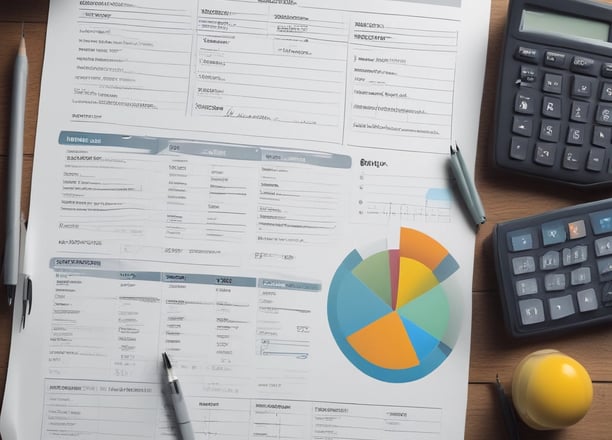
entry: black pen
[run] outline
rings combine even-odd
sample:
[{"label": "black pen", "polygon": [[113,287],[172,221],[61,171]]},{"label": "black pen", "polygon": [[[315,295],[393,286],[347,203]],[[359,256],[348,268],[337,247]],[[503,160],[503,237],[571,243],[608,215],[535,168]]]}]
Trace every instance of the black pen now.
[{"label": "black pen", "polygon": [[181,434],[182,440],[194,440],[195,438],[193,430],[180,384],[172,369],[172,365],[167,354],[162,352],[162,357],[168,380],[168,384],[170,391],[173,406],[178,426]]},{"label": "black pen", "polygon": [[511,440],[519,440],[519,435],[517,422],[515,414],[510,402],[504,390],[498,375],[496,375],[496,384],[495,384],[500,404],[508,438]]}]

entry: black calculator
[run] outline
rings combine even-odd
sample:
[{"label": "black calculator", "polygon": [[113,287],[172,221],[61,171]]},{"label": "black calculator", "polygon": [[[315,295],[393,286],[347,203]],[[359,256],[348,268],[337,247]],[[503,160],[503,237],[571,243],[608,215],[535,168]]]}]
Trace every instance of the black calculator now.
[{"label": "black calculator", "polygon": [[582,204],[533,216],[497,224],[493,233],[494,256],[505,323],[510,333],[516,337],[563,331],[612,320],[612,198],[604,200]]},{"label": "black calculator", "polygon": [[501,61],[497,90],[496,114],[493,139],[495,164],[502,168],[579,187],[612,186],[612,5],[581,0],[510,0],[503,53]]}]

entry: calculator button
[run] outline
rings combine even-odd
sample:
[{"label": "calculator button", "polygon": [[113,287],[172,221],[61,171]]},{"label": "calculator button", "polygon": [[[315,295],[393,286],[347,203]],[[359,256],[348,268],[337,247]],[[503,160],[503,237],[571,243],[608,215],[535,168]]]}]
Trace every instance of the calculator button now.
[{"label": "calculator button", "polygon": [[518,46],[515,52],[515,57],[521,60],[533,63],[537,63],[538,61],[539,54],[537,49],[523,46]]},{"label": "calculator button", "polygon": [[588,249],[586,245],[579,245],[570,249],[568,248],[563,249],[562,253],[563,265],[567,266],[581,263],[586,261],[588,257]]},{"label": "calculator button", "polygon": [[568,228],[570,241],[571,240],[585,237],[587,232],[586,233],[586,228],[584,220],[578,220],[573,222],[568,223]]},{"label": "calculator button", "polygon": [[600,99],[603,101],[612,101],[612,83],[608,82],[604,82],[602,85],[602,89],[600,95]]},{"label": "calculator button", "polygon": [[600,211],[593,213],[589,215],[592,228],[595,235],[598,235],[612,232],[612,209],[608,209],[606,210]]},{"label": "calculator button", "polygon": [[598,304],[596,292],[593,288],[591,288],[584,290],[577,292],[577,300],[580,313],[581,312],[585,312],[595,310],[598,308]]},{"label": "calculator button", "polygon": [[545,321],[543,303],[541,299],[533,298],[529,299],[522,300],[518,302],[521,317],[521,321],[523,325],[530,325]]},{"label": "calculator button", "polygon": [[590,103],[586,102],[578,101],[572,101],[570,113],[570,119],[575,122],[584,122],[586,123],[589,119],[589,109]]},{"label": "calculator button", "polygon": [[552,298],[549,299],[550,314],[552,320],[560,319],[571,315],[575,313],[575,310],[571,294],[562,297]]},{"label": "calculator button", "polygon": [[604,305],[608,306],[612,305],[612,283],[605,283],[602,288],[601,294],[602,302]]},{"label": "calculator button", "polygon": [[541,270],[550,270],[557,269],[560,264],[560,255],[558,251],[549,251],[540,257],[540,266]]},{"label": "calculator button", "polygon": [[517,296],[523,296],[538,293],[538,289],[537,280],[534,278],[530,278],[528,279],[518,280],[515,285],[516,291]]},{"label": "calculator button", "polygon": [[570,70],[574,72],[581,73],[593,76],[597,76],[597,72],[595,60],[586,57],[580,56],[575,56],[571,58],[570,66]]},{"label": "calculator button", "polygon": [[582,145],[584,142],[584,138],[585,126],[581,125],[570,125],[568,129],[567,140],[566,138],[566,143],[576,145]]},{"label": "calculator button", "polygon": [[586,169],[590,171],[599,172],[603,169],[603,166],[605,158],[605,152],[606,150],[598,148],[591,148],[587,158]]},{"label": "calculator button", "polygon": [[570,275],[570,282],[572,286],[581,285],[587,284],[591,282],[591,272],[589,267],[581,267],[572,271]]},{"label": "calculator button", "polygon": [[571,251],[572,259],[572,264],[576,264],[581,263],[587,261],[588,255],[588,247],[585,245],[580,245],[573,247]]},{"label": "calculator button", "polygon": [[537,79],[537,71],[535,67],[534,66],[530,66],[522,65],[521,67],[520,74],[520,78],[522,82],[532,83],[536,81]]},{"label": "calculator button", "polygon": [[597,260],[598,272],[601,278],[605,281],[609,280],[610,276],[612,276],[612,257],[605,257],[607,258],[602,258]]},{"label": "calculator button", "polygon": [[601,76],[602,76],[606,78],[612,78],[612,63],[603,63],[601,67]]},{"label": "calculator button", "polygon": [[535,103],[537,96],[536,90],[525,88],[523,88],[517,92],[515,100],[514,110],[516,113],[527,114],[531,115],[535,113]]},{"label": "calculator button", "polygon": [[510,157],[517,160],[525,160],[527,157],[527,153],[529,140],[528,138],[513,136],[511,140]]},{"label": "calculator button", "polygon": [[595,240],[595,252],[597,257],[606,256],[612,254],[612,236],[608,236]]},{"label": "calculator button", "polygon": [[565,148],[562,164],[563,168],[570,170],[578,170],[582,167],[581,158],[581,154],[582,148],[569,146]]},{"label": "calculator button", "polygon": [[544,96],[542,103],[542,116],[549,117],[557,119],[561,119],[561,99],[556,97]]},{"label": "calculator button", "polygon": [[540,139],[545,141],[554,142],[558,142],[560,138],[560,121],[550,120],[542,120],[540,128]]},{"label": "calculator button", "polygon": [[566,266],[573,264],[572,261],[572,251],[568,248],[564,248],[562,251],[562,257],[563,265]]},{"label": "calculator button", "polygon": [[601,124],[608,125],[612,125],[612,105],[608,104],[600,103],[597,107],[595,118],[596,122]]},{"label": "calculator button", "polygon": [[592,141],[593,145],[601,147],[606,147],[610,145],[612,137],[612,127],[594,126],[593,138]]},{"label": "calculator button", "polygon": [[542,89],[545,92],[556,94],[561,94],[562,90],[563,76],[558,74],[546,73],[544,79]]},{"label": "calculator button", "polygon": [[537,143],[534,155],[534,162],[541,165],[548,166],[553,166],[555,162],[555,151],[556,149],[554,144],[542,143]]},{"label": "calculator button", "polygon": [[546,246],[565,242],[567,238],[565,223],[559,221],[555,221],[542,224],[541,227],[542,237],[543,241],[543,245]]},{"label": "calculator button", "polygon": [[512,130],[515,134],[519,134],[528,137],[532,136],[533,128],[533,123],[532,119],[518,116],[514,116],[513,121],[513,125]]},{"label": "calculator button", "polygon": [[571,91],[571,95],[574,97],[590,98],[592,94],[593,83],[592,79],[586,77],[578,76],[573,76],[573,82]]},{"label": "calculator button", "polygon": [[510,247],[511,251],[517,252],[519,251],[530,250],[534,248],[534,242],[531,230],[518,230],[509,233],[508,236],[510,243]]},{"label": "calculator button", "polygon": [[546,51],[544,58],[544,65],[551,67],[564,68],[566,64],[567,57],[565,53],[552,51]]},{"label": "calculator button", "polygon": [[547,274],[544,279],[544,286],[546,291],[560,291],[565,290],[566,286],[566,279],[565,274],[559,274],[553,273],[555,274]]},{"label": "calculator button", "polygon": [[535,272],[536,268],[535,262],[533,256],[525,256],[521,257],[516,257],[512,259],[513,273],[516,275],[518,275]]}]

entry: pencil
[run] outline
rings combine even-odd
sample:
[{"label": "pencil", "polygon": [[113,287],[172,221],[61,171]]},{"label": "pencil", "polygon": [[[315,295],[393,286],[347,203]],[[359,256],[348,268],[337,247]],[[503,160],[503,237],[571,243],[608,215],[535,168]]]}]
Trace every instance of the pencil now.
[{"label": "pencil", "polygon": [[21,202],[24,128],[25,112],[25,101],[27,84],[28,66],[23,28],[14,68],[14,75],[12,97],[10,142],[9,146],[7,191],[6,224],[3,270],[3,282],[6,287],[9,305],[14,301],[15,291],[18,280],[21,220]]}]

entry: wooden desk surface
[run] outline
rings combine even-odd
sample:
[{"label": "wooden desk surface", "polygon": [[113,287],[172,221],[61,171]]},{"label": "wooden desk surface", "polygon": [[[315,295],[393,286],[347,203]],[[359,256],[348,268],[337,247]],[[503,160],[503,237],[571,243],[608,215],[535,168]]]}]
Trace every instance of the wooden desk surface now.
[{"label": "wooden desk surface", "polygon": [[[611,438],[612,420],[610,409],[612,402],[612,327],[593,329],[559,339],[539,343],[515,342],[506,337],[502,325],[493,264],[490,236],[495,223],[577,203],[609,197],[609,190],[583,192],[565,188],[561,191],[553,185],[537,184],[538,191],[534,191],[534,182],[512,176],[506,176],[490,170],[488,152],[500,51],[506,14],[507,0],[492,0],[488,56],[480,125],[476,177],[486,210],[488,221],[478,232],[475,253],[475,264],[473,280],[473,308],[472,345],[466,430],[465,439],[504,439],[502,419],[492,384],[497,372],[509,388],[514,367],[524,355],[541,348],[556,348],[574,357],[585,365],[594,382],[594,401],[591,409],[585,418],[571,428],[554,432],[523,432],[525,439],[598,439]],[[31,172],[48,6],[48,0],[32,0],[6,1],[0,3],[0,81],[0,178],[6,173],[11,84],[13,64],[23,21],[24,22],[30,68],[26,118],[23,207],[28,208]],[[0,393],[3,394],[7,367],[10,340],[11,314],[5,301],[0,301]],[[5,206],[5,196],[4,192],[0,196],[0,207]],[[0,230],[3,236],[3,221]]]}]

